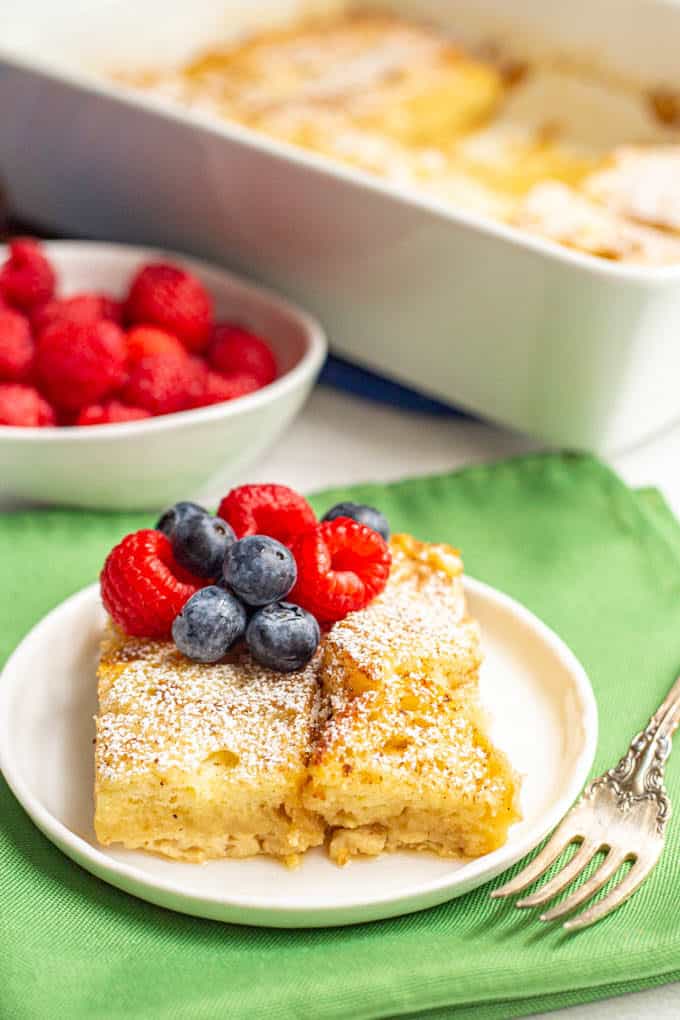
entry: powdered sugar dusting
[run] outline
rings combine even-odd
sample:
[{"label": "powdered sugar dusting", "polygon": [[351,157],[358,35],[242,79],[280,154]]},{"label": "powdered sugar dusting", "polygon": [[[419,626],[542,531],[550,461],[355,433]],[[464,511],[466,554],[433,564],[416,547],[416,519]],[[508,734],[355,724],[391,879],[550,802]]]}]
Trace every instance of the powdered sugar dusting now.
[{"label": "powdered sugar dusting", "polygon": [[586,182],[585,188],[590,197],[601,203],[614,213],[629,217],[642,224],[680,233],[680,145],[679,146],[623,147],[612,153],[612,165],[598,173],[592,175]]},{"label": "powdered sugar dusting", "polygon": [[455,793],[465,796],[493,795],[506,786],[506,777],[489,771],[490,754],[496,755],[474,721],[479,711],[475,684],[469,684],[454,697],[441,688],[428,686],[423,677],[411,676],[385,688],[366,692],[357,700],[338,690],[331,697],[332,716],[326,726],[319,752],[313,762],[325,770],[333,760],[340,770],[363,768],[380,775],[384,782],[398,781],[404,797],[408,787],[446,785],[448,795]]},{"label": "powdered sugar dusting", "polygon": [[[417,791],[438,789],[443,797],[502,797],[509,787],[506,760],[492,747],[483,733],[483,717],[478,696],[478,669],[481,660],[479,626],[467,617],[462,581],[462,563],[457,551],[448,546],[422,543],[408,535],[395,535],[391,542],[393,564],[387,588],[365,611],[351,614],[329,632],[320,675],[330,711],[312,761],[315,779],[341,790],[346,776],[359,769],[360,783],[380,780],[386,790],[398,790],[399,804],[418,797]],[[354,781],[347,778],[348,789],[355,789]]]},{"label": "powdered sugar dusting", "polygon": [[[150,771],[163,775],[175,769],[190,772],[211,755],[227,752],[231,767],[243,776],[300,763],[310,752],[312,742],[328,706],[323,707],[319,679],[322,650],[304,670],[286,675],[260,667],[244,649],[236,653],[229,661],[212,665],[196,664],[185,658],[171,642],[159,642],[125,636],[111,624],[103,641],[99,674],[100,713],[97,722],[97,771],[101,780],[112,780]],[[421,543],[405,535],[391,539],[392,567],[387,589],[369,608],[334,626],[325,640],[325,648],[349,651],[366,669],[382,670],[383,680],[420,654],[420,664],[436,655],[454,662],[478,662],[478,633],[476,624],[463,620],[465,606],[461,583],[462,563],[456,551],[447,546]]]},{"label": "powdered sugar dusting", "polygon": [[[302,22],[287,29],[261,33],[200,55],[182,68],[123,76],[124,81],[182,105],[243,123],[259,131],[376,173],[404,186],[423,184],[430,190],[458,196],[473,208],[500,215],[504,202],[488,188],[452,167],[457,115],[476,121],[486,96],[491,107],[503,84],[497,69],[463,57],[447,36],[431,26],[365,11],[320,21]],[[482,79],[477,97],[464,83],[466,66]],[[455,126],[432,146],[427,139],[441,122],[445,129],[450,120]],[[454,95],[461,68],[463,81]]]},{"label": "powdered sugar dusting", "polygon": [[235,776],[250,778],[271,770],[304,765],[319,712],[318,660],[299,672],[288,674],[276,673],[257,665],[247,653],[241,653],[231,662],[207,666],[190,662],[169,642],[154,642],[125,637],[112,629],[105,640],[99,671],[100,713],[97,722],[97,770],[100,780],[114,780],[149,771],[162,775],[176,769],[189,773],[213,754],[224,756]]},{"label": "powdered sugar dusting", "polygon": [[399,80],[415,68],[428,69],[452,50],[443,36],[429,29],[380,15],[359,15],[331,22],[311,22],[288,29],[259,34],[234,46],[213,50],[179,69],[133,77],[133,82],[193,105],[208,105],[243,120],[250,120],[286,103],[304,104],[348,102],[365,103],[382,85]]},{"label": "powdered sugar dusting", "polygon": [[656,108],[643,93],[563,60],[545,60],[508,76],[518,63],[492,46],[464,53],[441,27],[384,12],[341,9],[324,17],[299,20],[287,26],[258,32],[215,47],[175,69],[116,75],[119,80],[195,110],[236,121],[262,133],[385,178],[395,184],[503,222],[577,250],[613,260],[654,265],[680,262],[680,149],[673,128],[678,96],[657,94]]},{"label": "powdered sugar dusting", "polygon": [[324,655],[324,684],[328,689],[343,685],[348,670],[360,670],[368,684],[387,681],[390,677],[408,672],[414,674],[426,668],[432,673],[444,672],[449,678],[463,679],[475,671],[480,661],[478,625],[467,618],[462,583],[462,563],[456,551],[446,546],[421,543],[407,535],[397,535],[391,542],[393,565],[387,588],[366,610],[352,614],[334,626],[328,637]]},{"label": "powdered sugar dusting", "polygon": [[[567,246],[613,260],[662,264],[680,261],[680,236],[663,232],[623,218],[604,205],[599,204],[569,187],[556,181],[548,181],[535,186],[520,203],[511,221],[523,229]],[[604,183],[601,191],[604,198]]]}]

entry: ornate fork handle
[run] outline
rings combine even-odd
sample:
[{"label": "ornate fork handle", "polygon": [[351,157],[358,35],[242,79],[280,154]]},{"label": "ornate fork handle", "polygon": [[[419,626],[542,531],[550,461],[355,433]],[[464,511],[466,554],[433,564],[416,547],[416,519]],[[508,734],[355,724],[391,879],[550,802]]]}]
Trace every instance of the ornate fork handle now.
[{"label": "ornate fork handle", "polygon": [[664,701],[652,718],[645,729],[636,735],[628,750],[615,767],[591,782],[584,792],[584,799],[590,799],[595,790],[602,787],[608,788],[615,796],[619,808],[624,815],[635,805],[648,801],[656,810],[655,826],[658,835],[662,836],[671,812],[670,801],[664,786],[664,767],[671,750],[671,737],[680,723],[680,676]]},{"label": "ornate fork handle", "polygon": [[[588,904],[584,910],[564,923],[567,930],[583,928],[605,917],[632,896],[653,870],[664,850],[664,832],[671,813],[670,801],[664,786],[664,767],[671,750],[671,738],[680,721],[680,681],[679,677],[666,698],[643,731],[634,738],[629,749],[616,766],[592,781],[559,825],[538,855],[507,883],[491,893],[494,898],[515,895],[542,877],[561,857],[567,846],[577,842],[577,850],[541,887],[518,900],[516,904],[519,908],[538,907],[547,904],[570,885],[572,889],[565,898],[540,915],[542,921],[550,922],[572,912],[582,904]],[[585,871],[601,851],[605,855],[593,872],[584,876]],[[631,866],[622,876],[619,871],[628,861]],[[600,899],[594,899],[613,881],[612,885]],[[586,878],[579,886],[572,885],[580,877]]]}]

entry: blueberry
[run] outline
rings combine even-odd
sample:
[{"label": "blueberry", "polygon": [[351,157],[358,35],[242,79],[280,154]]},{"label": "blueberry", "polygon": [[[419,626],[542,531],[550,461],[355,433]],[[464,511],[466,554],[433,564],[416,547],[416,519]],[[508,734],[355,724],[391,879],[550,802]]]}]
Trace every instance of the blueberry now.
[{"label": "blueberry", "polygon": [[390,533],[389,524],[384,514],[375,508],[365,505],[348,501],[336,504],[322,517],[323,521],[329,521],[341,516],[348,517],[371,528],[380,534],[385,541],[389,541]]},{"label": "blueberry", "polygon": [[298,606],[284,602],[278,602],[259,609],[250,620],[246,633],[246,641],[253,656],[258,662],[270,669],[285,672],[301,669],[312,657],[318,646],[320,638],[320,629],[317,620],[309,613]]},{"label": "blueberry", "polygon": [[220,660],[234,643],[243,636],[247,623],[245,608],[232,594],[217,586],[208,586],[198,591],[189,599],[173,622],[172,635],[177,648],[186,656],[196,661],[208,663]]},{"label": "blueberry", "polygon": [[164,533],[167,537],[171,539],[176,526],[181,521],[190,516],[198,514],[202,514],[206,515],[207,511],[202,507],[195,503],[186,501],[182,501],[165,510],[155,525],[155,529]]},{"label": "blueberry", "polygon": [[277,540],[263,535],[252,535],[235,542],[228,550],[224,564],[224,581],[236,596],[251,606],[261,606],[278,601],[286,596],[294,586],[297,578],[297,568],[295,560],[289,549]]},{"label": "blueberry", "polygon": [[219,517],[213,517],[207,514],[189,513],[177,522],[171,539],[174,554],[178,563],[196,576],[217,579],[221,574],[225,556],[228,550],[236,541],[235,535],[229,524]]}]

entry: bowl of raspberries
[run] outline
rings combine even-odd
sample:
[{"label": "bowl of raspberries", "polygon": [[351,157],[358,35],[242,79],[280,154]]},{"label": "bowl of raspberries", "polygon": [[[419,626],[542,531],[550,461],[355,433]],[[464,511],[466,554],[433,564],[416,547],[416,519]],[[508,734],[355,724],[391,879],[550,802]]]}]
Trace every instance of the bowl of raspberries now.
[{"label": "bowl of raspberries", "polygon": [[41,243],[29,238],[17,238],[0,251],[0,471],[4,499],[114,509],[155,509],[189,492],[200,498],[240,472],[268,448],[300,409],[323,364],[327,345],[319,324],[288,302],[217,267],[176,254],[112,244],[69,241]]}]

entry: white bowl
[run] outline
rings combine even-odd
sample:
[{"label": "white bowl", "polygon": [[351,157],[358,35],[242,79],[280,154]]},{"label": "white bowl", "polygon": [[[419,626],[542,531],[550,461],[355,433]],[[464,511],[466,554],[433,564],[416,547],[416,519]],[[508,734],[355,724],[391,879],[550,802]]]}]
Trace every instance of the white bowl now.
[{"label": "white bowl", "polygon": [[142,263],[160,259],[188,267],[200,278],[214,297],[216,316],[240,322],[267,338],[273,348],[281,375],[274,383],[250,395],[220,404],[136,422],[80,428],[21,428],[0,426],[0,492],[3,498],[111,509],[155,509],[181,498],[200,498],[202,493],[234,479],[268,448],[299,411],[319,372],[327,349],[322,327],[299,309],[268,291],[244,282],[225,270],[171,252],[103,243],[66,241],[46,243],[47,252],[59,274],[61,294],[90,289],[122,296],[133,273]]}]

